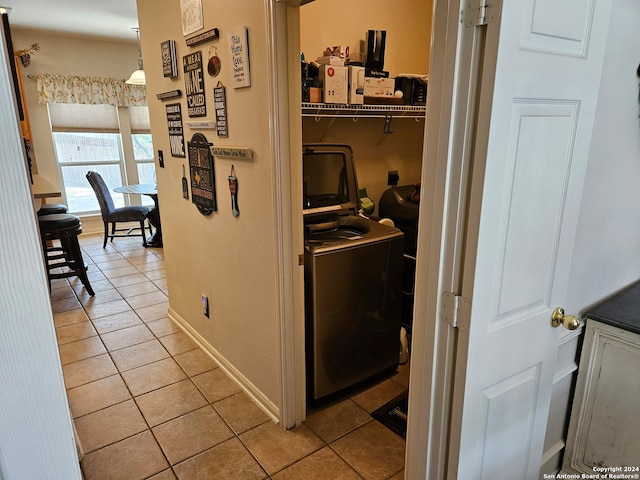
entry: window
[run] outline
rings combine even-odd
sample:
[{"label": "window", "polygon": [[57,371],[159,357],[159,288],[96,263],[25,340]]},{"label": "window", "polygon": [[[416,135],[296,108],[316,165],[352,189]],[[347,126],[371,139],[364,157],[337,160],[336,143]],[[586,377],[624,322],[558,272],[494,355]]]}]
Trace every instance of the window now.
[{"label": "window", "polygon": [[[147,107],[118,107],[106,105],[63,104],[52,103],[48,105],[55,152],[64,187],[63,195],[71,213],[78,214],[99,213],[99,207],[94,193],[86,179],[86,173],[90,170],[97,171],[103,178],[110,189],[120,185],[131,183],[151,183],[155,181],[155,169],[152,140],[150,132]],[[139,198],[112,192],[114,202],[117,207],[132,203],[154,204],[150,198]]]},{"label": "window", "polygon": [[[130,106],[128,109],[130,118],[131,132],[131,138],[133,146],[133,156],[136,166],[136,170],[138,179],[138,183],[156,183],[155,174],[154,152],[150,130],[148,107],[136,106]],[[141,199],[143,205],[153,206],[154,202],[149,196],[143,196]]]}]

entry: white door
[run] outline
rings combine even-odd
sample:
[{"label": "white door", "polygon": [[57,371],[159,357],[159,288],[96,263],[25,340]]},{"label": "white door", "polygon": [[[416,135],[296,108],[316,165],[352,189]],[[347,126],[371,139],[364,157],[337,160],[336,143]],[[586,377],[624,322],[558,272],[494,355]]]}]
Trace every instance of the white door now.
[{"label": "white door", "polygon": [[[564,304],[598,91],[612,0],[504,0],[500,17],[486,27],[485,81],[481,87],[480,112],[474,162],[475,178],[484,178],[482,187],[472,186],[471,201],[480,202],[479,228],[468,239],[462,296],[472,301],[469,326],[459,330],[455,396],[464,402],[454,402],[448,478],[471,479],[538,479],[559,336],[563,329],[550,327],[550,317],[555,307],[573,307]],[[486,75],[495,62],[495,78]]]}]

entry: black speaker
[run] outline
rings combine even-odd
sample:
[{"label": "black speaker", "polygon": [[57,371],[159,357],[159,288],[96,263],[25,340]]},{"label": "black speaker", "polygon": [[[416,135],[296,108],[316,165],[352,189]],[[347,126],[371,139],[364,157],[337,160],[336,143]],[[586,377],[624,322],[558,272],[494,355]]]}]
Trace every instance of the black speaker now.
[{"label": "black speaker", "polygon": [[368,30],[366,38],[367,38],[366,45],[366,61],[365,66],[373,70],[384,70],[384,61],[386,37],[386,30]]}]

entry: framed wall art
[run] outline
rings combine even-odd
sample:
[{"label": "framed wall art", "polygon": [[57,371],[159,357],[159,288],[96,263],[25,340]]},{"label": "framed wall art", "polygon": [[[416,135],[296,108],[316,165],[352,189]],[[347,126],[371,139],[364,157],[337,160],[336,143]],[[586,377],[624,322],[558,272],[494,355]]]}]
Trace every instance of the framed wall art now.
[{"label": "framed wall art", "polygon": [[188,143],[188,155],[190,174],[191,193],[192,203],[195,204],[200,213],[206,216],[217,210],[215,182],[215,175],[213,161],[213,156],[210,150],[211,145],[208,141],[205,136],[196,132]]},{"label": "framed wall art", "polygon": [[202,4],[202,0],[181,0],[181,7],[182,23],[183,35],[186,36],[199,30],[204,27]]},{"label": "framed wall art", "polygon": [[186,157],[184,145],[184,132],[181,109],[181,103],[176,103],[174,104],[168,104],[165,106],[166,112],[171,154],[174,157],[179,157],[183,158]]},{"label": "framed wall art", "polygon": [[189,117],[199,117],[206,116],[206,108],[204,84],[203,71],[203,63],[202,50],[183,56],[183,65],[185,86],[185,90],[187,105],[187,113]]},{"label": "framed wall art", "polygon": [[249,48],[248,29],[244,26],[230,31],[228,38],[231,51],[233,74],[233,84],[234,88],[249,87],[251,84],[249,58]]},{"label": "framed wall art", "polygon": [[173,40],[167,40],[161,43],[161,52],[162,60],[163,76],[169,78],[174,78],[178,76],[178,64],[176,50],[176,42]]}]

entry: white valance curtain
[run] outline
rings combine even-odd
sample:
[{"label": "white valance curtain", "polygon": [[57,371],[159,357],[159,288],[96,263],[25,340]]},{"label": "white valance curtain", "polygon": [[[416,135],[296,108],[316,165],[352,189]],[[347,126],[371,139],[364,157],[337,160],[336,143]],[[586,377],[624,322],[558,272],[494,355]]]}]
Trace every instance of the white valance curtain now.
[{"label": "white valance curtain", "polygon": [[146,89],[144,85],[134,85],[126,84],[123,79],[42,74],[37,76],[37,87],[39,103],[43,104],[54,103],[67,103],[122,106],[147,106]]}]

